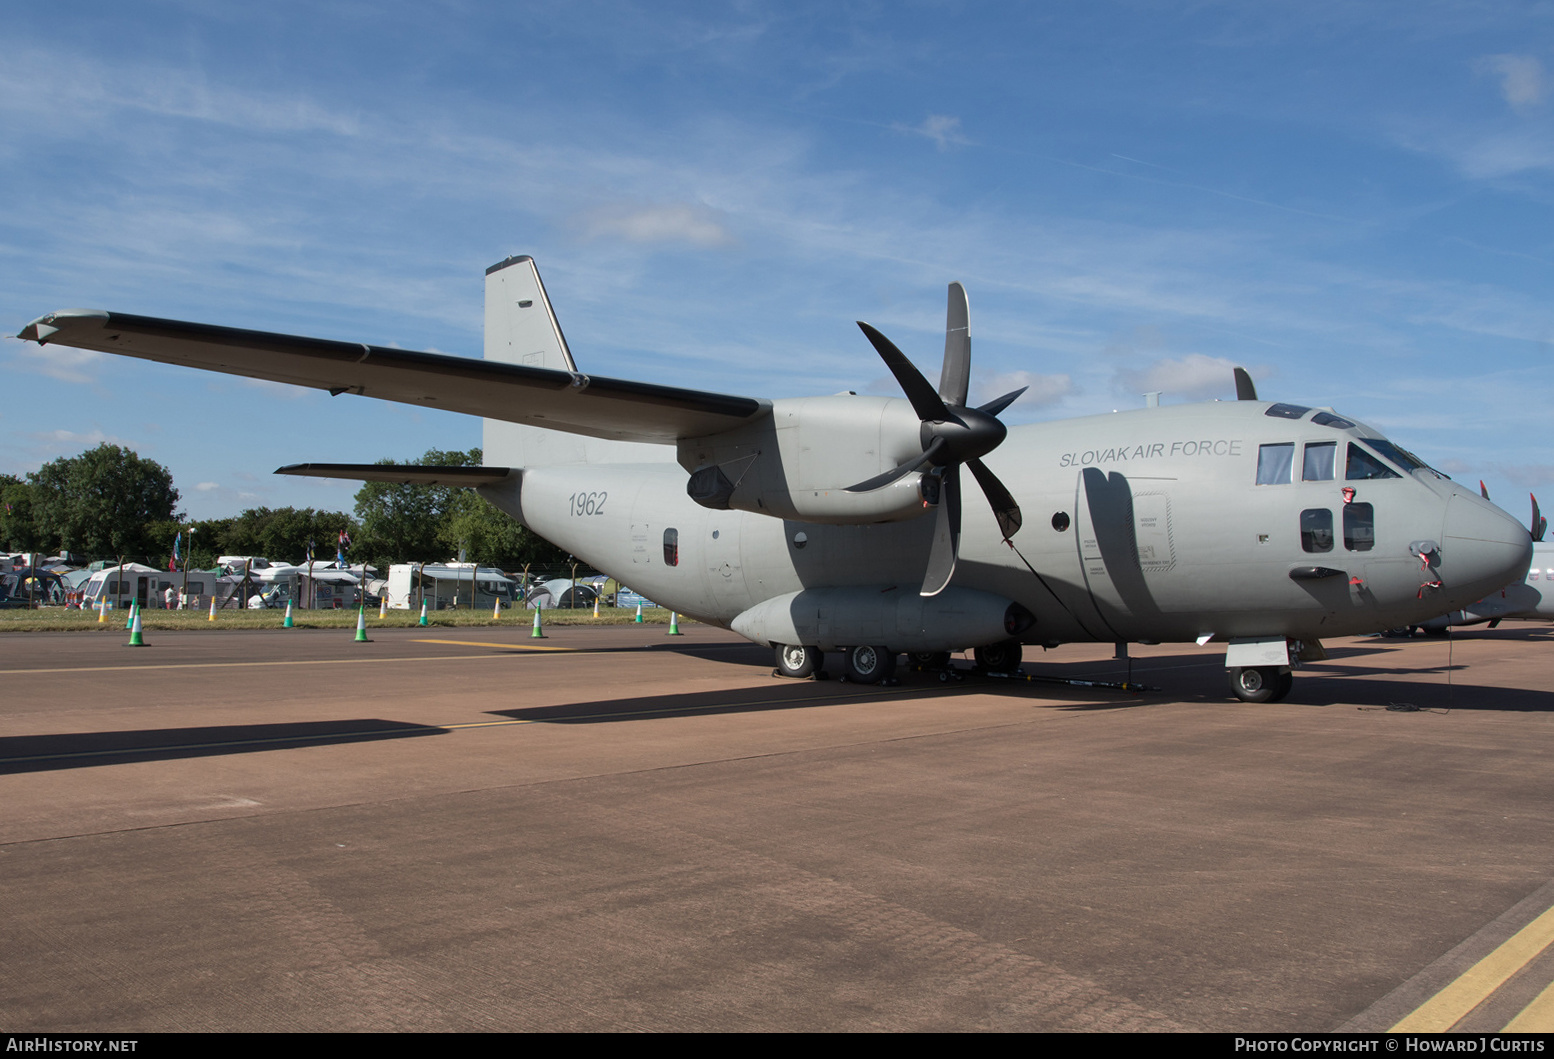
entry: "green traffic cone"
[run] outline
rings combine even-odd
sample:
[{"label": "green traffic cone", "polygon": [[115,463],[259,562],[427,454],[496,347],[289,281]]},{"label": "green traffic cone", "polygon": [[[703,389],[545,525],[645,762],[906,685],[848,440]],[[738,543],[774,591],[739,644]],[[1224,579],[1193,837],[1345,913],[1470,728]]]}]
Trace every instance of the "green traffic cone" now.
[{"label": "green traffic cone", "polygon": [[643,623],[642,605],[638,603],[636,611],[635,623]]},{"label": "green traffic cone", "polygon": [[537,605],[535,609],[531,638],[546,638],[541,626],[541,608]]},{"label": "green traffic cone", "polygon": [[423,597],[423,600],[418,624],[421,626],[428,626],[427,603]]},{"label": "green traffic cone", "polygon": [[362,643],[370,642],[366,634],[365,621],[365,613],[364,606],[359,608],[358,621],[356,629],[355,642]]},{"label": "green traffic cone", "polygon": [[293,628],[294,626],[292,602],[288,600],[283,624],[283,628]]},{"label": "green traffic cone", "polygon": [[679,629],[677,618],[677,612],[671,611],[670,629],[667,635],[674,636],[683,635]]},{"label": "green traffic cone", "polygon": [[138,602],[134,602],[131,606],[127,615],[126,626],[126,630],[132,629],[135,618],[138,614],[139,608]]},{"label": "green traffic cone", "polygon": [[145,646],[142,633],[142,627],[138,607],[132,611],[131,628],[131,635],[127,646]]}]

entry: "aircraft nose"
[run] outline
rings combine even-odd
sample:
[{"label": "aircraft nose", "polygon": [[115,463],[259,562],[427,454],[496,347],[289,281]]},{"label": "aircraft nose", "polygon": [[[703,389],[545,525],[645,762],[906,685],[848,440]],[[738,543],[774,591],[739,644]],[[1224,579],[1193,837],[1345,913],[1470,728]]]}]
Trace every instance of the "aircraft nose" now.
[{"label": "aircraft nose", "polygon": [[1533,550],[1530,533],[1517,520],[1486,501],[1466,493],[1456,493],[1450,498],[1443,529],[1441,577],[1450,593],[1478,599],[1523,576],[1530,562]]}]

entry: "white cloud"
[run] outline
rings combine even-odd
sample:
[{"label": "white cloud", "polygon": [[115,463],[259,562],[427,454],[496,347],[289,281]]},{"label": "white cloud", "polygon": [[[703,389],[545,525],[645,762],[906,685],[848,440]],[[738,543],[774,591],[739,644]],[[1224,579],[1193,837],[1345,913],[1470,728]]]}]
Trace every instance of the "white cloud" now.
[{"label": "white cloud", "polygon": [[128,447],[130,443],[126,440],[106,433],[99,429],[84,433],[80,433],[62,429],[56,429],[52,431],[35,433],[31,435],[41,441],[61,446],[66,445],[73,445],[85,450],[105,443]]},{"label": "white cloud", "polygon": [[196,491],[206,492],[220,488],[219,483],[213,482],[200,482],[195,487]]},{"label": "white cloud", "polygon": [[63,382],[84,383],[95,381],[93,370],[105,355],[98,352],[55,345],[42,346],[31,342],[21,343],[12,350],[23,369],[34,371]]},{"label": "white cloud", "polygon": [[727,246],[734,241],[724,222],[724,213],[699,204],[664,204],[666,205],[604,207],[589,212],[582,217],[581,224],[585,237],[590,239],[613,238],[641,244],[681,242],[707,248]]},{"label": "white cloud", "polygon": [[[1119,393],[1141,394],[1159,391],[1169,396],[1200,400],[1234,394],[1233,369],[1239,365],[1229,359],[1194,353],[1182,357],[1161,359],[1142,369],[1119,369],[1114,376],[1114,387]],[[1254,375],[1267,373],[1267,369],[1250,369]]]},{"label": "white cloud", "polygon": [[1523,488],[1534,490],[1554,485],[1554,465],[1544,464],[1512,465],[1513,464],[1491,464],[1491,470]]},{"label": "white cloud", "polygon": [[953,146],[965,146],[971,143],[961,131],[961,121],[958,117],[930,114],[918,126],[894,125],[896,129],[922,136],[935,142],[938,151],[947,151]]},{"label": "white cloud", "polygon": [[1536,57],[1522,55],[1500,54],[1480,58],[1474,65],[1481,72],[1496,75],[1501,79],[1501,91],[1506,101],[1516,110],[1525,110],[1542,102],[1545,94],[1544,73],[1540,62]]},{"label": "white cloud", "polygon": [[1078,392],[1069,374],[1040,374],[1027,371],[1011,371],[973,380],[974,401],[980,405],[1021,387],[1028,388],[1010,407],[1026,412],[1059,404],[1071,394]]}]

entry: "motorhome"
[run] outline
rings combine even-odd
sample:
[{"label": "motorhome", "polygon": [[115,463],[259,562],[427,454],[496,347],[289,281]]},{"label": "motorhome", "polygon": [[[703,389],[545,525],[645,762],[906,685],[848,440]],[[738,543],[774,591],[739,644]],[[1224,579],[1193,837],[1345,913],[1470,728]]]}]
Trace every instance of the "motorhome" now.
[{"label": "motorhome", "polygon": [[81,587],[81,607],[90,610],[106,599],[116,610],[137,603],[144,608],[153,609],[165,606],[167,589],[172,588],[176,597],[183,597],[186,606],[193,607],[200,605],[195,598],[208,602],[211,593],[221,594],[218,584],[221,571],[168,571],[133,562],[106,567],[93,573]]},{"label": "motorhome", "polygon": [[516,597],[516,583],[497,569],[466,563],[443,564],[392,564],[388,580],[388,604],[391,609],[418,609],[424,597],[429,609],[435,610],[461,607],[491,610],[499,603],[505,607],[511,607]]}]

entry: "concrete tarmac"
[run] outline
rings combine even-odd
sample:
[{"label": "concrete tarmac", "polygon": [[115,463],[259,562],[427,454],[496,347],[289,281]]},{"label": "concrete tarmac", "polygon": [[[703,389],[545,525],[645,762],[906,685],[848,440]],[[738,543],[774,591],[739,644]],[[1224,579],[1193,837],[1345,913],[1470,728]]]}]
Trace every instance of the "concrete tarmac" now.
[{"label": "concrete tarmac", "polygon": [[[1288,702],[1252,707],[1229,699],[1220,647],[1133,646],[1132,678],[1162,690],[1139,693],[902,672],[895,688],[773,679],[771,653],[700,625],[670,639],[664,626],[529,628],[371,630],[368,645],[340,630],[156,633],[134,650],[113,632],[0,636],[0,1028],[9,1031],[341,1030],[1383,1030],[1422,1008],[1460,1029],[1499,1029],[1536,1005],[1554,976],[1554,947],[1531,942],[1554,898],[1554,693],[1549,625],[1514,623],[1442,640],[1334,640],[1329,661],[1302,668]],[[1029,672],[1119,681],[1126,671],[1107,645],[1026,650]],[[1481,998],[1457,984],[1495,958],[1511,970]]]}]

